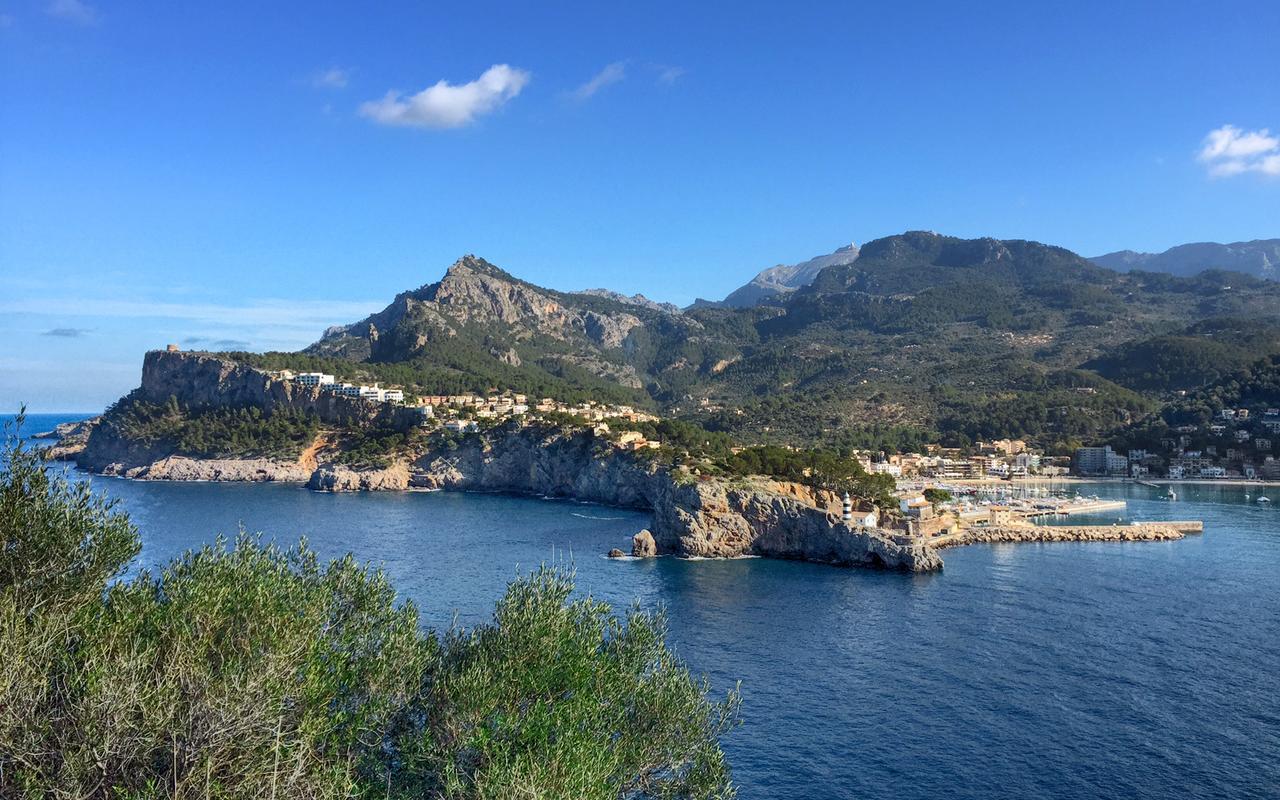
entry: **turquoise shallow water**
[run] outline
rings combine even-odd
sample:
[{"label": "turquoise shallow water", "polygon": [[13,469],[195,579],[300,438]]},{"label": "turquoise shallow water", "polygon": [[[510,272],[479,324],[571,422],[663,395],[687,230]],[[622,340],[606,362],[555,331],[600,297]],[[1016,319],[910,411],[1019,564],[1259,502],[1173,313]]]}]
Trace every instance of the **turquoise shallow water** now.
[{"label": "turquoise shallow water", "polygon": [[[133,515],[145,542],[139,565],[151,565],[241,526],[291,541],[304,534],[326,556],[347,552],[385,566],[400,591],[417,602],[432,626],[483,620],[512,576],[544,561],[573,562],[581,590],[618,604],[665,605],[671,618],[671,645],[720,690],[742,681],[745,724],[725,740],[743,798],[1243,798],[1280,796],[1280,493],[1270,509],[1245,501],[1242,487],[1180,487],[1178,503],[1161,502],[1154,488],[1094,485],[1085,492],[1129,499],[1127,519],[1204,518],[1207,534],[1177,542],[979,546],[945,551],[946,571],[936,576],[912,576],[754,559],[734,561],[610,561],[600,556],[647,523],[645,514],[567,502],[473,494],[324,495],[294,487],[147,483],[93,477]],[[34,418],[32,432],[54,421]]]}]

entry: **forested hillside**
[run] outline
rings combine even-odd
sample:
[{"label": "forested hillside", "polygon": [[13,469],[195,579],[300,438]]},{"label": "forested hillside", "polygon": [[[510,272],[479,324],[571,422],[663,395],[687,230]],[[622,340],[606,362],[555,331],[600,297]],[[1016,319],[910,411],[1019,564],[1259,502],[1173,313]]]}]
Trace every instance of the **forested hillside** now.
[{"label": "forested hillside", "polygon": [[440,281],[400,295],[386,309],[360,322],[335,328],[301,354],[236,355],[260,366],[324,369],[342,376],[367,376],[421,393],[506,389],[567,399],[591,398],[644,405],[759,443],[841,442],[896,450],[939,439],[956,444],[984,437],[1018,436],[1063,449],[1134,424],[1165,408],[1178,392],[1210,384],[1280,349],[1280,284],[1236,273],[1207,271],[1192,277],[1105,269],[1065,249],[1028,241],[964,240],[926,232],[910,232],[866,243],[855,260],[829,265],[809,284],[774,305],[740,309],[703,307],[683,311],[599,293],[566,293],[536,287],[472,255],[460,259]]}]

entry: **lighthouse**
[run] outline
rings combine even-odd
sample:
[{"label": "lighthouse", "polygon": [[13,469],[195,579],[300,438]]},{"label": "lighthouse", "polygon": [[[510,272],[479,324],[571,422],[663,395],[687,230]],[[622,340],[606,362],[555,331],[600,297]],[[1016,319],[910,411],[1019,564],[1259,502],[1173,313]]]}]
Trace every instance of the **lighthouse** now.
[{"label": "lighthouse", "polygon": [[847,522],[852,521],[852,502],[849,494],[846,490],[843,497],[843,508],[842,519]]}]

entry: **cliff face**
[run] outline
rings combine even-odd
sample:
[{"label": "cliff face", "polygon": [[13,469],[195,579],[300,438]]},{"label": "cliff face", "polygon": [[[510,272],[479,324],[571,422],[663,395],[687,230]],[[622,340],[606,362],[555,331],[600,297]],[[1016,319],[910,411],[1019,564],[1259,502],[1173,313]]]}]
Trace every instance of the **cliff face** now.
[{"label": "cliff face", "polygon": [[763,480],[740,482],[714,481],[668,482],[659,494],[654,510],[651,532],[658,553],[673,553],[686,556],[725,557],[752,555],[854,566],[899,569],[910,571],[935,571],[943,568],[941,557],[920,538],[906,536],[882,529],[857,527],[841,520],[839,514],[827,508],[830,499],[803,487]]},{"label": "cliff face", "polygon": [[[372,491],[417,488],[509,492],[571,498],[616,506],[653,510],[652,543],[645,554],[728,557],[750,554],[847,565],[929,570],[941,568],[941,560],[924,544],[879,530],[855,528],[839,520],[837,498],[800,485],[767,481],[691,480],[583,429],[568,429],[513,421],[492,430],[460,438],[433,438],[430,448],[380,469],[357,469],[331,461],[333,451],[313,445],[296,461],[260,459],[194,459],[173,454],[165,443],[132,440],[109,412],[94,424],[65,432],[71,440],[58,454],[96,472],[152,480],[281,481],[302,483],[321,491]],[[192,409],[249,406],[268,412],[285,407],[313,412],[329,424],[404,424],[418,421],[414,410],[338,397],[274,378],[259,370],[206,354],[152,352],[145,357],[142,386],[130,397],[161,404],[172,397]]]},{"label": "cliff face", "polygon": [[[229,407],[256,407],[268,413],[285,408],[313,413],[324,423],[362,427],[375,425],[405,430],[420,421],[416,409],[338,396],[289,381],[278,380],[258,369],[207,354],[155,351],[145,355],[141,386],[122,402],[134,399],[163,404],[172,396],[184,406],[194,410]],[[164,442],[144,442],[131,439],[115,425],[110,410],[88,427],[82,442],[63,441],[57,457],[74,458],[80,466],[95,472],[143,478],[183,480],[230,480],[307,482],[316,464],[305,458],[297,462],[262,459],[194,459],[175,456]]]},{"label": "cliff face", "polygon": [[626,451],[621,451],[584,430],[569,431],[506,426],[480,435],[467,437],[454,449],[437,448],[417,460],[413,467],[412,485],[429,488],[515,492],[576,499],[623,507],[651,509],[661,489],[668,481],[664,471]]},{"label": "cliff face", "polygon": [[261,370],[208,354],[153,351],[145,355],[141,385],[136,396],[154,403],[165,403],[171,395],[192,409],[250,406],[269,412],[278,408],[287,408],[314,413],[322,421],[333,424],[376,425],[404,428],[418,421],[417,411],[388,404],[339,396],[294,382],[275,379]]},{"label": "cliff face", "polygon": [[352,325],[332,329],[308,350],[320,354],[380,360],[400,360],[416,354],[433,341],[463,337],[471,330],[480,330],[492,337],[499,331],[513,343],[537,336],[605,350],[622,348],[632,331],[645,325],[632,311],[638,308],[671,316],[676,315],[660,306],[650,307],[639,303],[603,298],[609,302],[589,304],[587,297],[553,292],[521,281],[481,259],[469,254],[453,264],[440,281],[399,295],[386,309]]}]

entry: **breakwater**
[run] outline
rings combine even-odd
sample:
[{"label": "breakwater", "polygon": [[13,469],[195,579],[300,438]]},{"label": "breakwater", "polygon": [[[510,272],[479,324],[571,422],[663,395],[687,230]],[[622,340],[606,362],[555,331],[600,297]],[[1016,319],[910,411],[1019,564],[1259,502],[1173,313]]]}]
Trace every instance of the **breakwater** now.
[{"label": "breakwater", "polygon": [[1122,542],[1179,540],[1190,534],[1203,533],[1203,523],[1199,521],[1163,521],[1100,526],[1096,525],[1047,526],[1039,525],[973,526],[930,540],[929,544],[935,548],[955,547],[971,544],[1037,542],[1072,542],[1105,541]]}]

